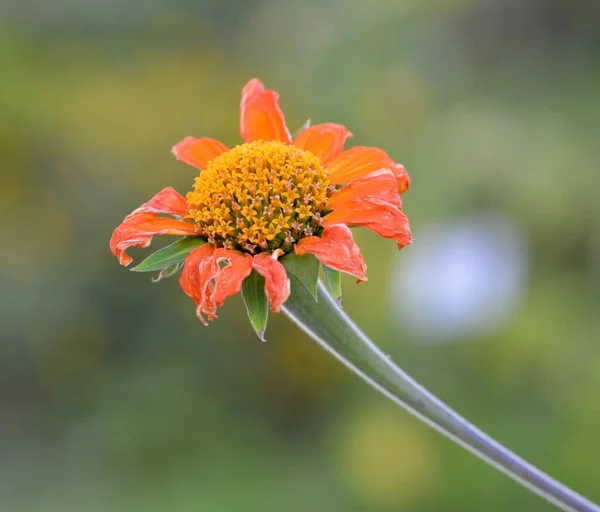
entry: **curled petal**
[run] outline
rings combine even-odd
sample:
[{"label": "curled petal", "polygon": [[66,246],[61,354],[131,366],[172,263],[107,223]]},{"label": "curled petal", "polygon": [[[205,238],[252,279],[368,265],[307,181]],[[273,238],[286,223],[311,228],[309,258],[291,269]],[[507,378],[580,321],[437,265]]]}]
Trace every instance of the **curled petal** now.
[{"label": "curled petal", "polygon": [[213,258],[218,264],[224,261],[228,262],[227,266],[221,268],[216,276],[214,291],[212,295],[212,299],[217,307],[221,306],[227,297],[234,295],[240,292],[243,280],[252,272],[252,256],[237,251],[224,249],[220,248],[215,251]]},{"label": "curled petal", "polygon": [[202,138],[186,137],[171,149],[178,160],[202,170],[205,168],[207,163],[223,153],[228,151],[229,149],[226,145],[219,141],[211,138]]},{"label": "curled petal", "polygon": [[326,225],[321,238],[315,236],[311,236],[301,239],[295,246],[295,252],[299,255],[310,253],[317,257],[323,264],[336,270],[347,273],[356,277],[362,281],[366,281],[366,266],[363,257],[359,248],[355,243],[350,229],[346,226],[342,224],[336,225]]},{"label": "curled petal", "polygon": [[377,170],[384,169],[390,169],[396,178],[398,192],[403,193],[409,188],[410,182],[408,175],[402,165],[395,162],[388,156],[386,152],[378,148],[360,146],[356,146],[342,153],[331,162],[328,167],[330,178],[332,184],[347,184],[358,178]]},{"label": "curled petal", "polygon": [[128,216],[129,217],[141,213],[152,213],[172,215],[182,219],[186,214],[188,205],[186,199],[171,187],[166,187],[154,196],[147,202],[142,205]]},{"label": "curled petal", "polygon": [[322,164],[327,165],[331,160],[339,155],[342,151],[346,140],[354,135],[342,125],[333,123],[326,123],[309,127],[301,131],[295,138],[293,143],[296,147],[309,151],[320,158]]},{"label": "curled petal", "polygon": [[197,234],[194,224],[170,218],[158,217],[155,213],[149,212],[132,214],[125,219],[114,231],[110,241],[110,247],[112,252],[118,258],[121,265],[127,266],[132,262],[132,258],[125,253],[126,249],[132,246],[142,248],[149,247],[153,236],[166,234],[173,235],[193,235]]},{"label": "curled petal", "polygon": [[344,204],[344,207],[333,211],[324,217],[323,222],[325,227],[332,226],[342,223],[348,225],[360,226],[365,227],[385,238],[393,239],[398,243],[398,247],[401,248],[411,243],[412,241],[408,219],[397,206],[381,201],[365,198],[367,199],[358,199]]},{"label": "curled petal", "polygon": [[[186,259],[180,280],[180,285],[186,294],[193,299],[197,307],[197,317],[207,326],[206,318],[211,320],[217,317],[216,312],[217,308],[221,306],[227,297],[240,292],[242,283],[252,270],[252,257],[247,254],[221,248],[217,249],[211,244],[206,244],[191,252]],[[219,264],[226,261],[227,265],[223,267]]]},{"label": "curled petal", "polygon": [[265,89],[263,84],[257,79],[251,79],[243,89],[240,110],[241,117],[240,122],[240,132],[245,142],[251,142],[257,140],[263,140],[267,141],[274,140],[291,143],[291,136],[286,126],[283,113],[278,104],[278,94],[274,91]]},{"label": "curled petal", "polygon": [[270,304],[271,311],[275,312],[279,312],[282,304],[287,300],[290,294],[290,283],[285,269],[282,264],[277,261],[277,256],[276,252],[272,255],[263,253],[258,254],[252,258],[252,266],[257,272],[265,278],[265,293]]},{"label": "curled petal", "polygon": [[191,252],[185,260],[183,269],[180,279],[180,285],[183,290],[189,297],[193,299],[197,307],[197,315],[204,325],[208,325],[203,315],[206,315],[209,320],[216,318],[216,306],[212,298],[212,293],[214,289],[214,285],[212,281],[219,271],[218,264],[213,257],[215,250],[213,244],[205,244]]},{"label": "curled petal", "polygon": [[381,169],[363,176],[354,180],[344,187],[330,198],[327,204],[327,208],[332,210],[344,208],[348,204],[356,200],[369,199],[367,200],[383,201],[401,208],[402,202],[398,192],[395,178],[391,170],[387,169]]}]

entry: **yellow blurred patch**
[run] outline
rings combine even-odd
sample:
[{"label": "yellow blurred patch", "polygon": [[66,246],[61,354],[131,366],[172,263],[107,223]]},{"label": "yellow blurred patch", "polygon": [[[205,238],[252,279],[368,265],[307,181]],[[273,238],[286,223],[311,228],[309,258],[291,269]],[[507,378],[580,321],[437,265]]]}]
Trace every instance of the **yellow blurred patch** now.
[{"label": "yellow blurred patch", "polygon": [[385,508],[403,506],[416,506],[426,500],[435,485],[438,465],[435,454],[429,444],[426,427],[410,417],[403,411],[392,405],[382,405],[377,407],[361,408],[355,416],[349,420],[340,436],[338,432],[334,432],[335,462],[343,482],[364,501],[370,505]]}]

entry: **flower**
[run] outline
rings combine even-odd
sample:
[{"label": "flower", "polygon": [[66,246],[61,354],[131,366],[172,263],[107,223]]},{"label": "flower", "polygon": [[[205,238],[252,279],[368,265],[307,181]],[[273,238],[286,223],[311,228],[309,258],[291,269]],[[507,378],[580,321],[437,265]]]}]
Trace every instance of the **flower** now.
[{"label": "flower", "polygon": [[198,238],[203,243],[189,252],[184,261],[180,284],[185,293],[196,302],[198,318],[205,324],[216,317],[216,311],[228,297],[241,291],[244,280],[254,271],[264,278],[264,292],[272,311],[277,312],[291,293],[286,269],[278,259],[289,254],[312,254],[326,267],[352,275],[360,281],[366,281],[366,266],[360,250],[354,241],[349,226],[363,226],[386,238],[395,240],[399,248],[411,242],[408,220],[402,212],[400,195],[409,188],[409,178],[403,166],[396,163],[380,148],[357,146],[344,151],[345,141],[353,135],[343,125],[328,123],[305,127],[293,139],[286,126],[276,92],[265,88],[259,80],[253,79],[242,90],[240,131],[244,142],[231,149],[215,139],[186,137],[172,149],[178,159],[200,170],[192,189],[185,198],[168,186],[125,218],[112,235],[109,247],[122,265],[129,265],[133,259],[124,252],[130,247],[148,247],[154,235],[166,234]]}]

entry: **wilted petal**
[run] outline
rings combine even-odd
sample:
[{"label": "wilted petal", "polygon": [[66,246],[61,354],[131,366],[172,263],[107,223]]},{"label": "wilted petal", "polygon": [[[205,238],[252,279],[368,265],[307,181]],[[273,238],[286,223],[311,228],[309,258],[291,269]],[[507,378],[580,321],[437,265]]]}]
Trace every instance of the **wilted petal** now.
[{"label": "wilted petal", "polygon": [[347,225],[360,226],[370,229],[384,238],[394,239],[400,248],[412,242],[408,220],[399,208],[384,201],[379,201],[372,199],[358,199],[353,201],[346,203],[343,208],[337,209],[325,216],[323,222],[325,227],[332,226],[342,223]]},{"label": "wilted petal", "polygon": [[196,313],[198,317],[204,325],[208,325],[203,315],[205,314],[209,320],[216,318],[216,306],[211,298],[214,287],[212,281],[220,269],[214,260],[213,256],[215,250],[213,244],[206,244],[190,252],[185,261],[183,269],[180,279],[180,285],[183,290],[189,297],[193,299],[197,307]]},{"label": "wilted petal", "polygon": [[278,104],[279,95],[274,91],[265,89],[263,84],[257,79],[251,79],[243,89],[240,110],[240,131],[244,142],[251,142],[257,140],[263,140],[267,141],[274,140],[290,143],[291,137],[285,123],[284,116]]},{"label": "wilted petal", "polygon": [[362,281],[366,281],[366,266],[363,257],[359,248],[355,243],[350,229],[346,226],[342,224],[336,225],[329,225],[324,229],[322,237],[311,236],[301,239],[295,246],[295,252],[299,255],[310,253],[317,257],[322,263],[336,270],[347,273],[356,277]]},{"label": "wilted petal", "polygon": [[185,198],[171,187],[166,187],[137,209],[131,213],[128,217],[141,213],[152,213],[173,215],[180,218],[184,217],[187,211],[187,202]]},{"label": "wilted petal", "polygon": [[359,178],[374,171],[382,169],[390,169],[394,175],[397,182],[398,193],[402,193],[409,189],[410,181],[408,175],[402,165],[395,162],[388,156],[386,152],[378,148],[360,146],[356,146],[343,152],[328,165],[328,170],[332,184],[348,184],[354,180]]},{"label": "wilted petal", "polygon": [[155,213],[147,212],[132,214],[127,217],[114,231],[110,241],[110,247],[112,252],[118,258],[121,265],[127,266],[132,262],[132,258],[125,253],[126,249],[132,246],[142,248],[149,247],[153,236],[166,234],[171,235],[193,235],[197,234],[194,224],[170,218],[158,217]]},{"label": "wilted petal", "polygon": [[321,163],[325,165],[342,152],[346,140],[354,135],[342,125],[333,123],[326,123],[309,127],[301,131],[295,138],[293,143],[296,147],[309,151],[320,158]]},{"label": "wilted petal", "polygon": [[221,307],[226,298],[240,292],[243,280],[252,272],[252,256],[248,254],[244,254],[238,251],[224,249],[220,248],[215,251],[213,258],[218,264],[224,261],[228,262],[227,266],[220,269],[215,279],[215,287],[212,298],[217,307]]},{"label": "wilted petal", "polygon": [[330,198],[327,205],[327,209],[343,209],[348,204],[357,200],[368,200],[383,201],[401,208],[402,201],[397,190],[396,181],[392,171],[388,169],[382,169],[370,173],[354,180],[344,187]]},{"label": "wilted petal", "polygon": [[261,253],[253,257],[252,262],[253,268],[261,275],[265,278],[265,293],[270,304],[271,311],[275,312],[279,312],[282,304],[288,299],[290,292],[289,280],[285,269],[281,263],[277,260],[277,251],[272,255]]},{"label": "wilted petal", "polygon": [[223,153],[228,151],[229,149],[226,145],[219,141],[211,138],[201,138],[187,137],[172,148],[172,151],[178,160],[202,170],[205,168],[207,163]]}]

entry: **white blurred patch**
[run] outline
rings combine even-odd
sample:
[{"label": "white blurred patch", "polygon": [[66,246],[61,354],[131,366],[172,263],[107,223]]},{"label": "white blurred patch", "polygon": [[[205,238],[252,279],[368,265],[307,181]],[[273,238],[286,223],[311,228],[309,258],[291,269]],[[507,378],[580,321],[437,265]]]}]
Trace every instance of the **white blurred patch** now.
[{"label": "white blurred patch", "polygon": [[402,328],[408,331],[419,340],[433,342],[445,342],[489,335],[505,324],[512,314],[521,303],[528,280],[529,256],[523,233],[516,225],[500,215],[492,214],[483,214],[470,218],[434,223],[414,233],[415,242],[401,253],[393,276],[392,297],[392,314]]}]

